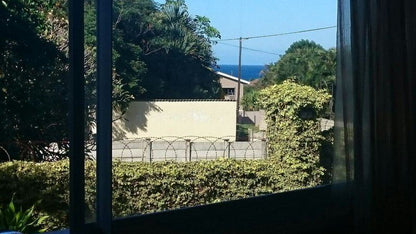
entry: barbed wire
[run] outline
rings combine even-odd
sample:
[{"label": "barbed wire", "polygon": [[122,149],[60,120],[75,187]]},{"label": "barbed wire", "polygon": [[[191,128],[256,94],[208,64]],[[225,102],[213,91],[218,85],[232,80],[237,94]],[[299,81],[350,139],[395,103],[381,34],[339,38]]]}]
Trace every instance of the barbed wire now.
[{"label": "barbed wire", "polygon": [[[185,136],[181,137],[175,136],[160,137],[140,138],[117,140],[113,141],[113,159],[125,161],[140,161],[144,162],[161,161],[173,161],[184,162],[204,160],[211,160],[219,158],[250,159],[262,159],[267,157],[266,151],[267,145],[266,139],[258,138],[254,138],[249,141],[235,141],[235,136],[214,137],[206,136]],[[38,141],[29,141],[25,142],[19,141],[11,142],[0,142],[0,161],[10,161],[14,159],[36,161],[36,162],[47,161],[55,161],[67,158],[69,151],[69,141],[56,142]],[[86,159],[96,159],[96,146],[94,141],[88,141],[85,146],[85,153]],[[18,158],[11,156],[18,155]]]},{"label": "barbed wire", "polygon": [[[208,160],[212,160],[220,158],[249,159],[263,159],[267,157],[266,153],[267,143],[265,139],[253,139],[253,141],[233,141],[234,136],[224,137],[212,137],[190,136],[182,137],[169,136],[165,137],[139,138],[113,141],[113,159],[117,160],[134,162],[137,161],[145,162],[166,161],[188,162],[193,161]],[[91,158],[95,158],[96,154],[95,149],[91,150]]]}]

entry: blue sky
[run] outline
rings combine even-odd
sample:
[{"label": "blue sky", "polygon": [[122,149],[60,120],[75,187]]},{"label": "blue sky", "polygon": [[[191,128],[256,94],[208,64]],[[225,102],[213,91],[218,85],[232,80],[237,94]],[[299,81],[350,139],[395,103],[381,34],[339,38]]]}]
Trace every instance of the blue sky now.
[{"label": "blue sky", "polygon": [[[274,34],[336,25],[337,0],[185,0],[191,15],[200,15],[207,16],[211,21],[211,25],[218,29],[221,33],[222,39]],[[262,65],[277,61],[280,55],[294,42],[301,39],[307,39],[312,40],[320,44],[325,48],[335,47],[336,43],[336,28],[328,29],[327,30],[275,37],[248,40],[243,42],[244,47],[250,48],[275,54],[269,54],[247,50],[243,50],[242,55],[242,65]],[[219,43],[213,47],[215,57],[219,59],[217,64],[238,64],[238,41],[224,41],[227,45]],[[160,3],[164,3],[164,0],[156,0]]]}]

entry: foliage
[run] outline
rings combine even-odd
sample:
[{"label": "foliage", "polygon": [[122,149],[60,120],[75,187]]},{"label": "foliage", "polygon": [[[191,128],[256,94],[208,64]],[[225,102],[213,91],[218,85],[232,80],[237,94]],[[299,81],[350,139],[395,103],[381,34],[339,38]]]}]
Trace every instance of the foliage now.
[{"label": "foliage", "polygon": [[[133,40],[130,34],[134,33],[136,37],[140,35],[139,30],[146,26],[146,16],[155,10],[154,5],[149,1],[114,1],[113,12],[113,49],[112,53],[113,57],[113,71],[112,75],[113,85],[112,93],[113,99],[113,108],[123,111],[127,108],[129,102],[133,100],[135,94],[140,94],[144,92],[141,86],[141,77],[146,73],[146,65],[140,59],[143,50]],[[97,74],[96,47],[96,2],[88,0],[85,4],[85,62],[86,60],[85,72],[87,88],[87,92],[86,96],[89,113],[89,122],[94,122],[96,105],[96,78]]]},{"label": "foliage", "polygon": [[289,47],[285,52],[285,54],[294,53],[298,50],[307,49],[313,49],[324,50],[324,48],[320,45],[316,43],[313,41],[302,39],[291,44]]},{"label": "foliage", "polygon": [[42,224],[49,216],[44,216],[37,218],[34,217],[34,213],[35,205],[33,205],[27,210],[23,211],[21,206],[20,209],[16,209],[14,202],[12,198],[9,204],[4,207],[0,207],[0,230],[18,231],[24,233],[35,233],[44,232],[46,229],[41,228]]},{"label": "foliage", "polygon": [[[253,124],[237,124],[237,128],[236,141],[249,141],[250,139],[249,131],[255,132],[257,132],[259,131],[258,127],[257,127]],[[249,130],[250,128],[250,131]]]},{"label": "foliage", "polygon": [[[113,213],[115,217],[186,207],[223,201],[302,188],[299,184],[294,184],[290,178],[285,177],[285,167],[272,160],[252,160],[242,161],[221,159],[213,161],[191,162],[185,163],[169,162],[147,163],[138,162],[128,163],[117,162],[113,163]],[[17,161],[0,164],[0,190],[3,194],[0,198],[0,204],[6,204],[8,197],[15,193],[16,201],[25,206],[32,204],[37,200],[42,199],[38,206],[40,215],[49,215],[47,228],[51,230],[66,227],[68,223],[67,211],[69,198],[68,193],[69,176],[68,171],[68,160],[63,160],[56,162],[37,163]],[[86,161],[85,178],[86,203],[88,220],[92,221],[95,201],[95,163],[91,161]]]},{"label": "foliage", "polygon": [[[7,1],[7,5],[0,5],[0,86],[0,142],[18,142],[28,146],[33,141],[56,142],[64,140],[67,136],[67,86],[66,77],[67,61],[64,53],[59,50],[55,44],[43,37],[48,29],[43,22],[47,19],[46,2],[33,0],[29,1],[17,0],[15,1]],[[10,148],[6,145],[10,155],[25,157],[19,148]]]},{"label": "foliage", "polygon": [[[184,2],[180,0],[173,0],[159,6],[150,0],[136,0],[124,1],[118,0],[114,2],[113,33],[113,88],[114,108],[125,109],[130,101],[134,99],[207,98],[214,98],[219,96],[219,87],[218,79],[208,68],[215,65],[215,59],[212,54],[210,37],[219,37],[219,32],[209,24],[209,19],[201,16],[191,17]],[[86,12],[86,51],[95,51],[96,37],[95,20],[96,14],[94,1],[87,1],[85,6]],[[86,71],[87,79],[94,86],[96,73],[95,54],[92,54],[87,61],[91,62]],[[90,110],[95,108],[93,100],[90,104]],[[96,97],[93,92],[91,98]]]},{"label": "foliage", "polygon": [[242,99],[241,105],[242,105],[244,110],[249,111],[256,111],[260,109],[259,102],[258,104],[259,92],[260,94],[259,90],[252,86],[246,86],[248,87],[244,87],[244,95]]},{"label": "foliage", "polygon": [[275,63],[268,65],[264,75],[261,80],[261,86],[264,87],[275,84],[279,84],[289,79],[299,84],[308,85],[317,89],[325,89],[328,91],[332,91],[332,87],[335,82],[336,58],[336,53],[335,49],[326,50],[321,46],[312,41],[302,40],[292,44],[281,58]]},{"label": "foliage", "polygon": [[321,133],[325,140],[321,141],[322,144],[320,148],[320,163],[326,170],[324,177],[322,178],[323,182],[321,183],[326,184],[331,184],[333,176],[332,175],[334,163],[334,132],[334,128],[331,128],[331,129],[324,131]]},{"label": "foliage", "polygon": [[[246,110],[256,110],[260,108],[258,99],[260,90],[269,86],[282,83],[287,80],[293,81],[298,84],[307,85],[317,89],[323,89],[330,93],[334,91],[336,67],[336,53],[335,49],[326,50],[320,45],[312,41],[306,40],[302,40],[295,42],[288,48],[283,56],[275,63],[267,65],[267,69],[263,74],[258,83],[251,87],[245,90],[242,104]],[[325,116],[331,116],[333,113],[327,108]],[[331,105],[333,105],[334,101],[333,99]]]},{"label": "foliage", "polygon": [[24,207],[29,207],[39,201],[37,205],[37,213],[38,217],[48,215],[49,217],[45,226],[49,231],[63,227],[64,223],[68,223],[67,217],[67,213],[69,197],[69,175],[68,173],[69,167],[67,159],[53,163],[36,163],[21,161],[8,162],[0,164],[0,183],[1,199],[0,204],[8,204],[10,197],[14,196],[14,201]]},{"label": "foliage", "polygon": [[[15,159],[45,160],[45,156],[38,149],[44,149],[52,142],[66,142],[68,137],[67,130],[68,44],[67,0],[2,0],[0,7],[0,110],[0,145]],[[135,99],[174,98],[216,98],[220,96],[220,85],[217,77],[209,68],[215,65],[216,60],[212,53],[212,38],[220,37],[219,32],[211,26],[208,18],[201,16],[191,17],[183,0],[172,0],[160,6],[151,0],[130,0],[126,1],[116,0],[114,2],[113,33],[113,108],[124,112],[130,101]],[[85,72],[87,115],[87,124],[93,125],[95,121],[96,97],[96,22],[95,1],[87,0],[85,4]],[[62,147],[56,159],[66,156],[66,148]],[[0,154],[1,161],[6,158],[2,150]],[[36,147],[33,142],[41,142],[42,146]],[[19,146],[28,146],[29,150]]]},{"label": "foliage", "polygon": [[143,78],[143,86],[146,92],[135,97],[139,99],[145,99],[194,98],[219,98],[221,94],[221,90],[218,77],[214,74],[210,68],[216,65],[216,60],[213,56],[211,47],[212,43],[211,38],[220,38],[219,32],[209,24],[210,22],[208,18],[200,16],[194,18],[190,16],[184,1],[178,0],[171,0],[160,6],[160,11],[155,12],[150,23],[152,27],[151,32],[154,36],[148,40],[143,40],[140,44],[141,48],[144,48],[142,59],[146,63],[148,71]]},{"label": "foliage", "polygon": [[322,182],[322,178],[325,170],[320,164],[320,151],[324,138],[321,133],[318,118],[324,110],[325,105],[330,99],[330,95],[323,90],[317,91],[310,87],[300,85],[289,81],[285,81],[281,84],[271,86],[261,91],[260,96],[260,102],[266,112],[267,133],[268,145],[268,155],[282,165],[285,177],[290,179],[295,184],[299,186],[313,186]]}]

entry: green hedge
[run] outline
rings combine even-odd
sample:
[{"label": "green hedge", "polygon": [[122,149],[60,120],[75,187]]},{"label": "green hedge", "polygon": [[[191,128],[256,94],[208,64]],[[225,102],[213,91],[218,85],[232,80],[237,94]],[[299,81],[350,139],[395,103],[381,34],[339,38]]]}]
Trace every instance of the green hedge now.
[{"label": "green hedge", "polygon": [[330,137],[326,138],[320,128],[319,119],[324,113],[331,96],[323,90],[316,90],[311,87],[294,83],[290,81],[284,81],[282,84],[270,86],[262,90],[259,97],[259,102],[266,111],[266,115],[268,147],[268,156],[278,161],[284,168],[286,178],[290,178],[292,182],[301,186],[314,186],[328,180],[325,176],[326,171],[322,163],[321,152],[323,152],[323,145],[331,146]]},{"label": "green hedge", "polygon": [[[284,168],[273,160],[240,161],[220,159],[213,161],[182,163],[169,162],[153,163],[127,163],[115,162],[113,166],[113,212],[116,217],[192,206],[277,192],[301,188],[284,177]],[[37,201],[42,200],[37,209],[40,213],[51,217],[48,224],[48,230],[63,228],[68,225],[67,211],[69,198],[68,193],[68,160],[56,162],[35,163],[18,161],[0,164],[0,189],[1,193],[0,204],[5,204],[10,201],[10,197],[15,193],[15,202],[28,208]],[[91,161],[86,161],[86,190],[87,219],[93,220],[95,197],[95,164]]]}]

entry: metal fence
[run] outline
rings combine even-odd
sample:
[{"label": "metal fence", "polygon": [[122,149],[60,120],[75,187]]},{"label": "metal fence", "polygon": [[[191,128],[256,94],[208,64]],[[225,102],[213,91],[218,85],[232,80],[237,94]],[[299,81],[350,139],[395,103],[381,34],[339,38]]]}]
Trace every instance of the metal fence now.
[{"label": "metal fence", "polygon": [[[112,142],[112,155],[114,160],[134,162],[138,161],[145,162],[168,161],[185,162],[205,160],[213,160],[218,158],[245,159],[255,160],[267,158],[267,141],[264,139],[251,139],[251,141],[233,141],[234,137],[196,137],[174,137],[142,138],[118,140]],[[15,159],[37,161],[53,161],[68,158],[69,142],[52,142],[36,141],[16,142],[0,142],[0,162]],[[92,141],[87,143],[85,147],[87,158],[96,159],[96,149],[95,145]]]},{"label": "metal fence", "polygon": [[[232,141],[230,137],[161,137],[159,138],[142,138],[113,141],[112,148],[113,159],[117,160],[134,162],[137,161],[145,162],[168,161],[185,162],[205,160],[213,160],[219,158],[246,159],[263,159],[267,158],[267,143],[265,139],[260,139],[252,141]],[[96,153],[94,149],[89,153],[92,158],[96,158]]]}]

